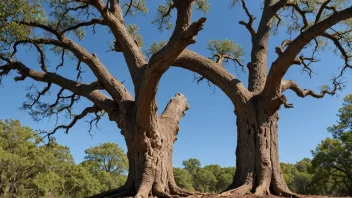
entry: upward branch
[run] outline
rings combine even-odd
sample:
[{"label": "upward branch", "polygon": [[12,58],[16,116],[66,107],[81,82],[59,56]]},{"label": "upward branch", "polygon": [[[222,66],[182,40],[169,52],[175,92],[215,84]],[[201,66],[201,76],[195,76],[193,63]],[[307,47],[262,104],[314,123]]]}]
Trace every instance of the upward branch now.
[{"label": "upward branch", "polygon": [[174,61],[185,48],[189,45],[195,43],[195,39],[194,38],[202,28],[206,19],[202,18],[191,24],[192,11],[194,0],[180,0],[175,2],[174,6],[177,10],[176,26],[170,39],[166,45],[151,57],[147,67],[145,67],[143,78],[143,81],[138,85],[136,102],[137,106],[141,108],[137,115],[137,118],[147,130],[151,122],[155,122],[157,119],[155,98],[158,84],[160,79],[164,72],[166,72]]},{"label": "upward branch", "polygon": [[249,73],[248,83],[248,87],[250,91],[258,93],[264,88],[266,78],[267,56],[268,48],[268,44],[270,33],[272,26],[272,22],[276,15],[277,9],[274,4],[272,0],[267,0],[264,4],[264,8],[262,14],[257,31],[256,35],[252,39],[251,62],[247,65]]},{"label": "upward branch", "polygon": [[335,13],[323,20],[315,24],[302,33],[298,36],[291,42],[287,46],[285,51],[280,54],[278,58],[274,61],[268,75],[267,82],[263,93],[268,96],[272,96],[276,95],[280,93],[280,86],[282,78],[290,67],[290,66],[294,64],[296,56],[301,52],[304,47],[314,39],[319,36],[324,36],[327,29],[344,20],[348,19],[352,17],[352,6],[341,11]]},{"label": "upward branch", "polygon": [[145,66],[147,62],[141,50],[138,45],[128,31],[124,21],[123,14],[121,8],[120,1],[110,1],[110,7],[107,7],[103,0],[75,0],[77,1],[87,3],[95,7],[100,13],[102,17],[113,34],[115,38],[116,42],[115,46],[117,47],[116,51],[122,51],[123,53],[132,78],[134,83],[137,84],[139,79],[142,74],[142,70],[141,68]]},{"label": "upward branch", "polygon": [[181,67],[195,72],[201,75],[206,78],[223,90],[225,94],[229,97],[234,104],[235,108],[239,108],[247,101],[248,101],[251,96],[250,92],[244,86],[241,81],[236,78],[225,69],[218,64],[209,59],[189,50],[184,50],[181,54],[175,61],[173,65],[177,67]]},{"label": "upward branch", "polygon": [[253,23],[256,18],[249,12],[249,10],[246,5],[245,0],[241,0],[243,9],[245,10],[245,12],[247,15],[249,19],[249,21],[248,22],[242,21],[239,22],[239,24],[244,25],[250,33],[252,37],[253,40],[254,36],[255,38],[256,32],[253,27]]}]

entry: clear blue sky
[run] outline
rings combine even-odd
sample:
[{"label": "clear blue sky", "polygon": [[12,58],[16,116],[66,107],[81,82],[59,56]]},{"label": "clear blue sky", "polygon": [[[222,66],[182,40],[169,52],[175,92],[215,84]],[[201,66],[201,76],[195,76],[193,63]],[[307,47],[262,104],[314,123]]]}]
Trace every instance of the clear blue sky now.
[{"label": "clear blue sky", "polygon": [[[198,158],[203,165],[212,164],[218,164],[222,166],[235,166],[236,130],[236,119],[233,106],[230,101],[220,89],[216,88],[215,92],[204,82],[198,85],[193,80],[193,73],[179,68],[172,68],[162,77],[157,97],[160,111],[162,111],[167,103],[176,93],[181,92],[187,97],[190,107],[180,124],[181,128],[174,149],[173,163],[175,167],[181,167],[183,159]],[[280,109],[279,132],[280,161],[294,163],[306,157],[311,157],[310,150],[314,149],[318,143],[329,135],[325,128],[335,123],[337,110],[341,107],[343,97],[352,92],[351,80],[344,91],[333,97],[329,96],[319,100],[310,98],[301,99],[290,92],[286,93],[290,103],[294,103],[295,109]],[[243,26],[238,25],[238,20],[248,20],[241,7],[229,9],[229,1],[210,0],[211,6],[209,13],[205,15],[208,19],[204,28],[197,37],[197,43],[189,47],[202,55],[209,56],[209,52],[206,49],[207,41],[213,39],[230,39],[244,48],[246,62],[249,62],[250,48],[250,36]],[[60,144],[69,146],[76,162],[82,162],[85,148],[109,141],[117,143],[126,150],[124,139],[115,123],[111,122],[105,117],[100,123],[100,130],[95,130],[96,134],[92,137],[87,133],[88,125],[84,120],[79,123],[66,135],[60,130],[55,136]],[[27,113],[18,109],[25,99],[26,87],[32,84],[31,79],[16,84],[12,78],[6,78],[0,90],[0,119],[7,119],[11,118],[20,120],[22,124],[37,129],[53,129],[55,122],[54,118],[35,123]],[[96,53],[114,76],[121,81],[125,80],[125,84],[132,93],[133,88],[124,59],[120,54],[112,52],[106,53],[108,49],[108,43],[112,41],[112,37],[102,27],[97,27],[97,34],[93,35],[88,29],[87,36],[82,43],[90,52]],[[321,61],[312,67],[316,73],[311,80],[306,74],[301,74],[301,66],[293,66],[284,79],[294,79],[304,88],[310,88],[319,91],[320,85],[329,84],[332,77],[344,63],[330,50],[319,54]],[[140,31],[144,38],[146,48],[154,41],[167,40],[171,32],[160,32],[151,22],[156,15],[156,7],[163,0],[154,0],[149,6],[150,12],[145,16],[127,17],[126,22],[130,24],[138,24]],[[285,39],[289,38],[285,30],[281,30],[278,35],[270,37],[269,63],[273,61],[276,57],[274,49]],[[34,68],[39,68],[32,50],[28,48],[22,50],[21,56],[25,63]],[[74,62],[67,59],[65,67],[59,70],[60,74],[72,79],[76,76]],[[255,15],[260,19],[260,4],[252,0],[248,6]],[[59,56],[48,55],[48,61],[53,71],[59,61]],[[85,67],[84,82],[89,82],[95,80],[87,67]],[[91,103],[83,99],[75,108],[77,112]],[[233,64],[228,64],[226,69],[237,76]],[[246,74],[240,73],[239,78],[247,85]],[[47,99],[53,101],[56,94],[57,87]],[[197,11],[194,15],[194,21],[204,14]],[[351,77],[351,72],[347,72],[345,76],[346,83]],[[64,124],[70,122],[67,120],[61,120]]]}]

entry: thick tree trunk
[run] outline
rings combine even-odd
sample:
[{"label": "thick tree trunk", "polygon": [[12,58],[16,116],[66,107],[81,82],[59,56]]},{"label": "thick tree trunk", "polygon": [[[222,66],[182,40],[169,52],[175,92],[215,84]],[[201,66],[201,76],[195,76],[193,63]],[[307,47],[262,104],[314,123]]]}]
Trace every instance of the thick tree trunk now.
[{"label": "thick tree trunk", "polygon": [[191,194],[179,188],[176,184],[174,180],[172,162],[173,145],[176,140],[176,136],[179,130],[179,122],[184,113],[188,108],[188,104],[185,98],[182,94],[177,94],[169,103],[161,116],[158,118],[157,125],[152,127],[156,131],[152,131],[153,137],[148,137],[147,132],[137,124],[135,104],[131,103],[129,107],[120,115],[124,117],[119,119],[119,127],[121,128],[121,132],[125,138],[128,150],[127,154],[129,162],[129,171],[127,180],[124,186],[117,189],[106,192],[93,196],[94,198],[103,197],[117,197],[134,196],[143,198],[156,196],[159,197],[171,197],[171,195],[186,196]]},{"label": "thick tree trunk", "polygon": [[237,122],[238,134],[236,154],[236,171],[233,183],[230,190],[223,193],[223,195],[231,195],[229,194],[243,195],[253,193],[257,195],[268,195],[272,194],[282,196],[297,196],[289,190],[285,181],[280,167],[280,163],[278,153],[278,111],[269,114],[264,109],[256,105],[249,105],[244,112],[236,112],[237,116]]}]

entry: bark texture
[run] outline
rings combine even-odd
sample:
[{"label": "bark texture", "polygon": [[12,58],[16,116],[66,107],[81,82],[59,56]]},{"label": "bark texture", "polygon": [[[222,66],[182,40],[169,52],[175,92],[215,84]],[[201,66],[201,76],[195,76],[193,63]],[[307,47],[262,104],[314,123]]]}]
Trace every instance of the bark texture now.
[{"label": "bark texture", "polygon": [[278,153],[278,114],[277,110],[272,110],[256,101],[251,102],[241,111],[236,111],[237,118],[238,134],[236,154],[236,171],[233,185],[231,186],[232,190],[224,192],[223,195],[239,195],[241,196],[253,193],[259,196],[275,194],[275,195],[293,197],[298,196],[289,190],[285,181],[280,167],[280,163]]},{"label": "bark texture", "polygon": [[[195,37],[203,28],[206,18],[201,18],[192,23],[192,11],[195,4],[201,6],[200,2],[193,0],[173,0],[166,17],[175,10],[177,14],[174,31],[166,44],[148,60],[126,26],[124,18],[127,13],[123,13],[120,2],[115,0],[73,0],[81,4],[77,8],[67,8],[66,13],[77,12],[84,8],[93,8],[98,16],[88,21],[84,21],[61,28],[60,20],[55,24],[47,24],[39,21],[15,20],[9,22],[32,29],[37,28],[45,35],[20,39],[8,45],[8,49],[13,49],[13,53],[0,54],[0,61],[6,64],[0,66],[0,79],[13,71],[17,73],[15,81],[22,81],[28,78],[48,85],[38,92],[31,109],[49,89],[53,83],[62,89],[57,95],[57,100],[44,111],[56,110],[64,89],[72,93],[70,104],[64,108],[70,113],[77,96],[90,100],[94,104],[75,117],[69,125],[60,125],[47,135],[53,135],[57,129],[69,130],[78,121],[89,113],[106,112],[111,120],[116,122],[126,140],[130,165],[128,179],[125,185],[118,189],[103,193],[93,197],[118,197],[130,195],[141,197],[155,196],[162,197],[190,194],[177,187],[173,178],[172,165],[172,150],[179,128],[178,124],[188,106],[186,99],[180,94],[176,95],[167,106],[162,115],[158,115],[156,95],[161,77],[172,65],[184,68],[196,72],[216,85],[230,98],[236,110],[238,131],[237,158],[237,167],[232,190],[222,194],[226,195],[254,193],[258,195],[273,194],[287,196],[295,195],[288,189],[281,173],[278,154],[278,110],[282,104],[285,108],[292,108],[283,94],[285,90],[291,89],[300,97],[311,96],[317,98],[321,98],[328,94],[332,95],[342,87],[339,79],[347,68],[351,68],[349,56],[345,47],[350,40],[344,38],[342,33],[332,33],[329,29],[343,21],[352,18],[352,6],[342,9],[332,8],[334,12],[326,16],[321,15],[329,6],[330,0],[326,0],[319,9],[314,23],[308,25],[308,12],[300,8],[301,1],[294,2],[287,0],[264,0],[262,12],[257,28],[253,28],[253,22],[256,18],[250,12],[245,0],[241,0],[242,6],[249,20],[238,22],[249,31],[252,43],[251,58],[248,64],[248,87],[221,66],[222,56],[215,62],[185,48],[196,42]],[[334,90],[323,90],[320,94],[308,89],[303,89],[291,80],[283,80],[284,75],[292,65],[300,65],[311,71],[303,61],[307,60],[314,61],[314,57],[309,59],[303,55],[297,57],[307,45],[318,37],[322,37],[332,42],[340,52],[345,62],[339,76],[333,79]],[[115,40],[114,51],[122,52],[129,70],[134,85],[135,99],[122,83],[115,78],[97,56],[70,38],[68,33],[82,27],[100,25],[110,29]],[[281,46],[274,48],[278,56],[267,71],[269,41],[274,19],[278,19],[277,27],[281,21],[280,13],[288,7],[292,8],[293,15],[299,15],[304,22],[301,31],[295,39],[283,41]],[[62,66],[64,62],[65,52],[69,52],[78,59],[77,70],[79,71],[76,82],[49,70],[45,62],[45,53],[44,46],[58,47],[63,49],[62,56]],[[35,46],[40,56],[39,63],[42,71],[34,70],[17,59],[15,55],[19,44]],[[80,63],[87,65],[98,80],[85,84],[78,80],[81,72]],[[3,25],[8,25],[6,19]],[[106,95],[100,90],[106,90]]]},{"label": "bark texture", "polygon": [[129,170],[128,178],[125,185],[118,189],[106,192],[93,196],[94,198],[101,197],[113,197],[134,196],[143,198],[156,196],[159,197],[171,197],[172,195],[185,196],[191,195],[177,186],[174,180],[173,173],[172,161],[173,145],[179,130],[179,120],[185,115],[185,111],[189,108],[186,98],[181,94],[177,94],[174,98],[171,99],[163,113],[158,118],[156,124],[152,128],[154,129],[152,138],[148,134],[139,124],[136,117],[138,111],[134,102],[126,104],[124,109],[119,109],[122,113],[117,121],[122,133],[125,138],[128,150]]}]

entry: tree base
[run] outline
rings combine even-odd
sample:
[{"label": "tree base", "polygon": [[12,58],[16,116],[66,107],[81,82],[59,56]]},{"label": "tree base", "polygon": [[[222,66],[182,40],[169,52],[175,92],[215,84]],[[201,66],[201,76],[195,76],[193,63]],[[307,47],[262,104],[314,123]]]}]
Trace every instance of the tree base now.
[{"label": "tree base", "polygon": [[[135,196],[136,194],[133,189],[132,187],[128,187],[122,186],[122,187],[115,189],[103,192],[99,194],[88,197],[86,198],[112,198],[131,197],[136,197],[140,198],[142,196]],[[196,195],[205,195],[207,194],[195,193],[189,192],[180,188],[177,186],[172,186],[168,188],[170,188],[170,192],[164,192],[160,191],[156,192],[151,196],[149,197],[164,197],[168,198],[179,197],[188,197]]]},{"label": "tree base", "polygon": [[281,197],[298,198],[305,197],[307,196],[297,194],[292,192],[287,189],[280,189],[281,193],[278,194],[280,195],[275,195],[271,194],[269,189],[264,189],[264,191],[261,187],[263,186],[258,186],[253,193],[252,189],[252,185],[246,184],[231,190],[223,192],[224,193],[219,194],[219,197]]}]

